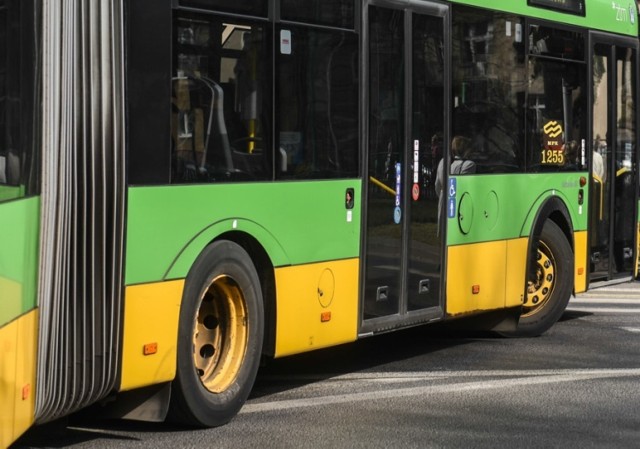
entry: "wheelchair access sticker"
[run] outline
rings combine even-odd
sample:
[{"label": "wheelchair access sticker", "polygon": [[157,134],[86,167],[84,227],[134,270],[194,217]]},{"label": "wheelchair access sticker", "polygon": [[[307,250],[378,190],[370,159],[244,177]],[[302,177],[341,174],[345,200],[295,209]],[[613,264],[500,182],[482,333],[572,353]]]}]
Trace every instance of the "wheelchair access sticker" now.
[{"label": "wheelchair access sticker", "polygon": [[454,218],[456,211],[456,200],[457,186],[457,182],[456,178],[449,178],[449,186],[448,190],[449,196],[447,208],[448,218]]}]

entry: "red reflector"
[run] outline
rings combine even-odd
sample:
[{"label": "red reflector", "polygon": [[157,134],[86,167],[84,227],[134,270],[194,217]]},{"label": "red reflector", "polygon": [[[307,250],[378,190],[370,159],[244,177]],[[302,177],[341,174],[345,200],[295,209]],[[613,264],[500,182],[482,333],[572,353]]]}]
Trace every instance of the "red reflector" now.
[{"label": "red reflector", "polygon": [[158,349],[158,344],[156,343],[148,343],[150,344],[145,344],[143,347],[143,354],[145,355],[149,355],[156,354]]},{"label": "red reflector", "polygon": [[321,312],[321,322],[327,322],[331,320],[331,311]]},{"label": "red reflector", "polygon": [[580,187],[584,187],[586,185],[587,181],[586,177],[582,176],[581,176],[579,181],[580,185]]},{"label": "red reflector", "polygon": [[480,286],[478,285],[473,285],[472,288],[472,294],[479,294],[480,290]]},{"label": "red reflector", "polygon": [[22,389],[22,400],[26,400],[29,398],[30,394],[30,384],[25,384]]},{"label": "red reflector", "polygon": [[581,267],[579,269],[578,267],[577,273],[578,271],[578,275],[583,275],[584,273],[584,269],[585,268]]}]

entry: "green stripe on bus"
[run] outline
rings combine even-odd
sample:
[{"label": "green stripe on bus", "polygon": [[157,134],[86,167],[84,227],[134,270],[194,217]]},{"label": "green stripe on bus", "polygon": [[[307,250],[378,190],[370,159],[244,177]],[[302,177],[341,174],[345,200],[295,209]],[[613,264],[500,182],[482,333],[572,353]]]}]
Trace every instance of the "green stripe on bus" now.
[{"label": "green stripe on bus", "polygon": [[36,306],[39,214],[40,198],[33,197],[26,199],[11,201],[0,204],[0,255],[0,327]]},{"label": "green stripe on bus", "polygon": [[[224,232],[240,231],[250,234],[262,244],[275,266],[282,266],[359,257],[360,231],[361,180],[335,180],[330,181],[282,182],[242,184],[192,185],[152,187],[133,187],[129,189],[128,208],[125,281],[127,285],[185,276],[195,258],[206,244]],[[355,208],[349,212],[345,206],[346,188],[355,188]]]},{"label": "green stripe on bus", "polygon": [[[584,200],[581,208],[579,202],[580,178],[589,176],[584,172],[565,172],[549,174],[518,174],[453,176],[456,185],[455,200],[455,209],[446,216],[454,216],[447,219],[448,229],[447,241],[449,245],[455,245],[516,238],[529,235],[533,222],[539,209],[545,200],[553,195],[559,197],[566,206],[571,218],[574,231],[586,230],[588,221],[588,195],[586,186],[582,188]],[[460,210],[461,199],[465,204]],[[452,192],[445,192],[446,196]]]},{"label": "green stripe on bus", "polygon": [[586,16],[581,16],[554,11],[538,7],[528,6],[526,0],[514,1],[499,0],[495,1],[479,0],[455,0],[451,3],[456,3],[503,11],[515,14],[568,24],[626,35],[638,36],[638,22],[637,11],[634,1],[588,0],[586,2]]}]

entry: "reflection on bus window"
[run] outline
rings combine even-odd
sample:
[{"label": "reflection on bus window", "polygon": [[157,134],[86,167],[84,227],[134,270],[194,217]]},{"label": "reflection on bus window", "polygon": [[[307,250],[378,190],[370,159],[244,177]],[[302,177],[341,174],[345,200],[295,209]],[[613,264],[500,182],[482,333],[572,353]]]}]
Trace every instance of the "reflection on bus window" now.
[{"label": "reflection on bus window", "polygon": [[[369,56],[370,71],[369,76],[369,125],[368,148],[369,158],[367,174],[391,189],[395,188],[396,167],[404,161],[403,147],[405,90],[404,75],[404,24],[402,11],[379,8],[371,8],[369,13],[371,42]],[[434,157],[441,158],[442,134],[438,135],[434,134],[432,138],[433,152],[439,151]],[[379,195],[384,198],[388,195],[388,190],[375,188],[370,195]]]},{"label": "reflection on bus window", "polygon": [[183,6],[192,7],[217,11],[222,11],[255,16],[266,17],[268,10],[268,2],[264,0],[182,0],[178,0],[178,5]]},{"label": "reflection on bus window", "polygon": [[521,131],[523,121],[523,109],[526,87],[523,33],[523,19],[509,14],[454,6],[452,37],[453,77],[453,135],[463,136],[471,140],[469,158],[475,162],[479,173],[513,172],[522,169],[523,161],[524,136]]},{"label": "reflection on bus window", "polygon": [[278,152],[276,158],[278,178],[331,178],[356,176],[358,168],[358,67],[357,58],[358,42],[356,33],[340,31],[329,31],[287,26],[279,31],[280,41],[277,51],[277,102],[276,106],[278,131],[276,135]]},{"label": "reflection on bus window", "polygon": [[313,24],[331,26],[341,28],[353,29],[355,22],[355,5],[354,0],[307,0],[303,1],[295,0],[281,0],[280,13],[283,20],[288,20]]},{"label": "reflection on bus window", "polygon": [[270,112],[270,75],[269,40],[266,26],[240,22],[189,17],[177,19],[174,24],[176,39],[174,55],[172,134],[173,149],[172,182],[209,182],[255,180],[271,178],[270,155],[269,122],[266,118]]}]

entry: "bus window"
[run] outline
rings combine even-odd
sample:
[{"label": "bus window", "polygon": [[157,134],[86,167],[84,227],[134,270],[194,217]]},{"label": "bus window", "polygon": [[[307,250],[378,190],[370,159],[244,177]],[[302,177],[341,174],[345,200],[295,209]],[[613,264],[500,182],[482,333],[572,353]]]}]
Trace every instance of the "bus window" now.
[{"label": "bus window", "polygon": [[33,20],[34,2],[13,0],[6,2],[0,10],[0,162],[0,202],[18,198],[34,193],[37,187],[37,177],[36,161],[34,157],[36,147],[39,143],[33,130],[40,124],[39,113],[40,109],[36,107],[35,93],[39,92],[36,83],[34,64],[36,60],[35,33]]},{"label": "bus window", "polygon": [[298,0],[282,0],[281,7],[281,19],[314,24],[331,26],[339,28],[354,29],[354,0],[309,0],[302,2]]},{"label": "bus window", "polygon": [[267,11],[268,1],[262,0],[187,0],[178,0],[179,6],[193,7],[201,9],[216,10],[263,17],[267,17]]},{"label": "bus window", "polygon": [[584,162],[583,154],[586,143],[587,116],[586,111],[586,72],[584,62],[584,37],[583,33],[554,29],[534,25],[530,27],[529,40],[529,92],[527,105],[528,159],[528,171],[532,172],[545,171],[582,170]]},{"label": "bus window", "polygon": [[278,178],[313,178],[318,179],[356,176],[358,171],[358,66],[357,60],[358,44],[357,35],[353,32],[320,30],[285,26],[279,32],[279,47],[276,51],[277,76],[276,135],[278,153],[276,157],[277,174]]},{"label": "bus window", "polygon": [[523,120],[523,108],[526,86],[523,34],[523,19],[506,13],[454,6],[452,35],[453,105],[453,135],[467,138],[470,142],[470,148],[466,158],[474,161],[478,172],[490,173],[512,172],[521,170],[523,158],[522,152],[524,137],[521,131]]},{"label": "bus window", "polygon": [[270,122],[266,117],[270,112],[271,83],[268,33],[266,26],[244,22],[190,17],[176,19],[174,24],[176,39],[174,54],[172,133],[172,182],[216,182],[271,179]]}]

